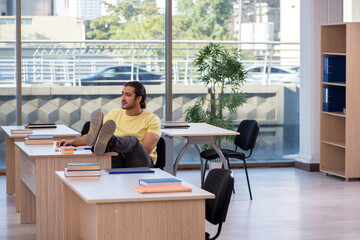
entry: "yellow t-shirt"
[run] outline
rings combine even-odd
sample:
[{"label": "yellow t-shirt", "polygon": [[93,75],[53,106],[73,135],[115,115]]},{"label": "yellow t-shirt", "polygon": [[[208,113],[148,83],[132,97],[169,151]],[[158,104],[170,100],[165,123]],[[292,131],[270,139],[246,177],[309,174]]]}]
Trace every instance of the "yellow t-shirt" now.
[{"label": "yellow t-shirt", "polygon": [[[115,109],[109,112],[104,118],[104,123],[109,120],[115,121],[116,125],[116,129],[114,135],[120,137],[135,135],[139,140],[141,144],[143,144],[143,140],[147,132],[156,133],[159,137],[161,134],[161,124],[160,120],[158,116],[144,109],[140,115],[136,116],[128,116],[123,108]],[[156,146],[150,155],[155,163],[157,159]]]}]

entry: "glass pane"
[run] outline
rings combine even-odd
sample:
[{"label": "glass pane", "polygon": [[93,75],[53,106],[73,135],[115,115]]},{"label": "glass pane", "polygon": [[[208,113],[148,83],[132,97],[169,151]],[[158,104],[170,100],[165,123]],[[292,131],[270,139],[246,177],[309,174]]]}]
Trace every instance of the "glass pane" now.
[{"label": "glass pane", "polygon": [[[195,61],[198,57],[200,52],[210,41],[219,44],[228,51],[236,48],[241,54],[240,60],[247,73],[247,80],[240,89],[246,94],[246,102],[232,111],[224,109],[223,115],[228,120],[232,121],[235,130],[239,123],[245,119],[255,119],[260,123],[261,128],[255,149],[251,159],[255,161],[272,161],[293,159],[299,150],[299,106],[300,74],[292,69],[299,69],[300,59],[299,43],[300,39],[300,1],[256,0],[223,1],[217,2],[206,0],[193,1],[188,0],[179,0],[173,7],[173,30],[174,34],[173,51],[173,85],[176,90],[173,101],[174,109],[173,113],[175,120],[185,120],[186,110],[190,107],[200,105],[196,101],[200,96],[207,97],[209,103],[210,99],[209,90],[201,79],[202,73]],[[199,158],[196,148],[187,151],[181,162],[190,164],[199,163]],[[223,141],[221,147],[234,149],[233,140]],[[181,140],[175,149],[175,156],[179,152],[185,140]],[[225,96],[231,94],[231,88],[225,88]],[[197,110],[191,119],[196,119]],[[271,72],[263,70],[271,67]]]},{"label": "glass pane", "polygon": [[80,132],[85,122],[90,120],[91,113],[100,110],[106,114],[112,109],[121,107],[121,94],[124,83],[131,81],[141,81],[148,91],[147,108],[162,118],[164,110],[164,90],[164,9],[153,0],[139,1],[101,1],[85,0],[72,4],[76,1],[54,1],[54,9],[49,6],[44,6],[39,2],[39,6],[33,8],[29,18],[33,23],[29,25],[22,24],[23,36],[23,122],[38,123],[54,123],[67,125]]},{"label": "glass pane", "polygon": [[[10,4],[0,4],[0,14],[1,12],[0,21],[0,117],[0,126],[16,125],[16,91],[14,87],[16,82],[15,69],[15,38],[16,34],[15,17],[12,12],[13,6]],[[3,130],[0,130],[0,169],[6,169],[6,164],[5,157],[6,159],[5,146],[5,134]]]},{"label": "glass pane", "polygon": [[360,2],[357,0],[343,0],[343,22],[359,22],[360,20]]}]

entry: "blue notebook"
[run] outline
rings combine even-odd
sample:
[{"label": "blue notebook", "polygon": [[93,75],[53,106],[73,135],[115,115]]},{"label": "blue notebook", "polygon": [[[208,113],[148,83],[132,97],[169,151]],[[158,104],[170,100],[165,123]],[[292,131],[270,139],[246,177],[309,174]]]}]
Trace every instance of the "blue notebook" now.
[{"label": "blue notebook", "polygon": [[164,121],[162,122],[161,123],[161,127],[162,129],[167,128],[186,128],[190,127],[189,123],[185,121]]},{"label": "blue notebook", "polygon": [[146,186],[157,186],[172,185],[176,185],[181,184],[182,181],[180,179],[174,178],[149,178],[147,179],[139,179],[139,185]]},{"label": "blue notebook", "polygon": [[154,173],[154,171],[147,167],[137,167],[135,168],[119,168],[105,169],[105,173],[106,172],[109,174],[119,174],[136,173]]}]

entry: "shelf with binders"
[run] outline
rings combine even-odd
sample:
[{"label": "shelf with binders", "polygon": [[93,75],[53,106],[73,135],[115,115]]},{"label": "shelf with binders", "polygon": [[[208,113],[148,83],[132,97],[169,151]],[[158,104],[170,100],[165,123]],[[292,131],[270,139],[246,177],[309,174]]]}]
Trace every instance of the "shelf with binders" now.
[{"label": "shelf with binders", "polygon": [[322,53],[322,67],[323,71],[322,80],[322,100],[323,98],[322,107],[322,111],[328,113],[332,112],[334,116],[345,116],[345,112],[346,86],[346,55],[341,53],[342,54],[332,53]]},{"label": "shelf with binders", "polygon": [[330,86],[322,84],[322,100],[323,98],[322,105],[322,111],[325,112],[335,112],[338,114],[342,112],[345,116],[346,100],[346,88],[342,86]]},{"label": "shelf with binders", "polygon": [[321,25],[321,59],[320,61],[322,74],[320,84],[321,105],[320,120],[320,171],[330,175],[335,175],[347,179],[356,178],[360,178],[360,161],[358,161],[358,152],[360,148],[360,141],[358,141],[360,134],[360,113],[358,105],[360,101],[360,82],[358,78],[360,75],[360,50],[358,42],[360,38],[360,23],[353,22],[349,23],[329,24]]},{"label": "shelf with binders", "polygon": [[344,85],[346,81],[346,56],[344,55],[332,55],[324,54],[323,52],[322,57],[323,81],[321,81],[325,84],[341,86],[345,86]]}]

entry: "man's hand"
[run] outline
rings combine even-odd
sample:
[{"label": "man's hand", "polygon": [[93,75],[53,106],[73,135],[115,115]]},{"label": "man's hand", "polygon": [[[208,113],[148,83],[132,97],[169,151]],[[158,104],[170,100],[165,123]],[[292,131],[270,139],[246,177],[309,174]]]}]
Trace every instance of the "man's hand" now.
[{"label": "man's hand", "polygon": [[58,147],[65,146],[72,146],[72,140],[62,139],[61,140],[56,142],[56,146]]}]

